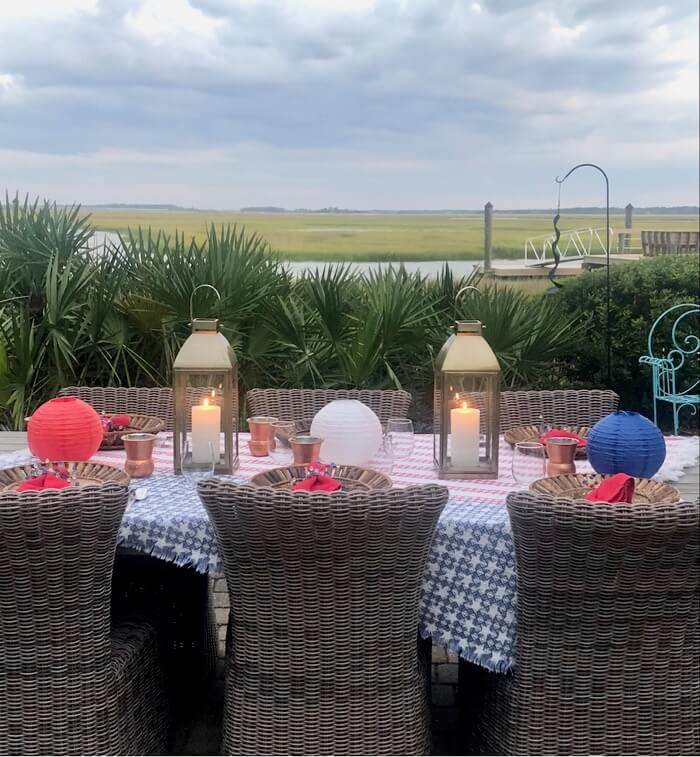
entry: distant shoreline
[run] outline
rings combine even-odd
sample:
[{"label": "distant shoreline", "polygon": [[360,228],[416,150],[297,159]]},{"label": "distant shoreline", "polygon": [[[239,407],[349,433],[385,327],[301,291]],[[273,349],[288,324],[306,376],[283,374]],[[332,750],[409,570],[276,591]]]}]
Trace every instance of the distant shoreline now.
[{"label": "distant shoreline", "polygon": [[[80,207],[86,210],[93,210],[101,212],[161,212],[222,213],[300,215],[413,215],[444,216],[448,215],[471,216],[483,214],[483,209],[467,209],[401,210],[373,209],[365,210],[334,208],[312,209],[289,209],[273,206],[253,206],[236,209],[203,209],[173,205],[115,204],[85,204]],[[634,215],[654,215],[685,216],[700,215],[700,206],[680,206],[658,207],[648,206],[633,209]],[[494,213],[500,215],[550,215],[556,212],[555,208],[533,209],[504,209],[494,208]],[[560,209],[560,213],[580,215],[599,215],[605,212],[605,207],[571,207]],[[618,207],[610,207],[610,213],[616,215],[624,214],[626,208]]]}]

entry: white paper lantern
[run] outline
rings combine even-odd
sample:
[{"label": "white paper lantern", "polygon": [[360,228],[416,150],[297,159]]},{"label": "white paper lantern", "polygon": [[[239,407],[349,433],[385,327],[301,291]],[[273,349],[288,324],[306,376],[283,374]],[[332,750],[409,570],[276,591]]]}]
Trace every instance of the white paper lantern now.
[{"label": "white paper lantern", "polygon": [[342,399],[332,401],[318,412],[312,422],[310,434],[323,439],[320,455],[322,462],[349,465],[365,466],[378,450],[382,442],[382,429],[380,421],[374,412],[360,401]]}]

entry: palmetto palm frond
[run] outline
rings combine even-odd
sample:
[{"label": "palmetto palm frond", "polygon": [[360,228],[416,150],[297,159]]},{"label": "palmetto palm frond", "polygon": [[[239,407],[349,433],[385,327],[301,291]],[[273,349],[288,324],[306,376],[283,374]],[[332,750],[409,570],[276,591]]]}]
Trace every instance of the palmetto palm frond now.
[{"label": "palmetto palm frond", "polygon": [[[242,386],[405,387],[420,397],[431,392],[432,360],[449,333],[454,316],[482,319],[486,336],[500,360],[506,385],[531,382],[549,370],[558,353],[573,340],[573,318],[561,319],[554,298],[527,297],[507,287],[482,286],[481,295],[456,299],[460,288],[480,284],[480,272],[456,279],[448,266],[433,280],[390,266],[361,276],[348,265],[332,265],[294,279],[260,236],[238,226],[210,227],[203,242],[140,228],[123,234],[117,243],[90,249],[92,229],[79,207],[60,208],[50,203],[6,198],[0,205],[0,423],[8,417],[18,429],[32,409],[67,383],[116,384],[168,383],[175,355],[189,332],[190,302],[195,316],[220,318],[223,331],[238,354]],[[220,299],[209,288],[195,289],[203,283],[217,287]]]}]

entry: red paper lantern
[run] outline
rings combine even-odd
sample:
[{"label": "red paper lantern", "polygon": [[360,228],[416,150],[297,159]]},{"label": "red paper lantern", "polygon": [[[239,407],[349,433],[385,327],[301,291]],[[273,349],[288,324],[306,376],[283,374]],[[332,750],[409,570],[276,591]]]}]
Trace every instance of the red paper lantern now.
[{"label": "red paper lantern", "polygon": [[103,438],[103,429],[99,415],[90,405],[76,397],[66,396],[50,400],[40,406],[28,420],[27,428],[29,448],[33,455],[43,460],[86,461],[98,450]]}]

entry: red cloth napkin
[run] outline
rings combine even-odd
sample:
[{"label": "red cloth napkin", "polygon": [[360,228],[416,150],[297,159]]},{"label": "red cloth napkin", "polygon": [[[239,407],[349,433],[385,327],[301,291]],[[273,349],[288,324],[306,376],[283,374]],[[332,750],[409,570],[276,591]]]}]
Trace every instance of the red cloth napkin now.
[{"label": "red cloth napkin", "polygon": [[61,489],[70,486],[70,482],[50,473],[46,473],[24,481],[15,490],[19,492],[34,490],[55,489]]},{"label": "red cloth napkin", "polygon": [[294,483],[292,487],[293,490],[320,491],[325,491],[330,492],[335,491],[341,487],[340,481],[324,474],[314,474]]},{"label": "red cloth napkin", "polygon": [[631,503],[633,499],[635,484],[634,478],[624,473],[617,473],[608,478],[603,480],[601,484],[586,494],[584,499],[590,501],[601,501],[611,503]]},{"label": "red cloth napkin", "polygon": [[586,439],[570,431],[562,429],[552,429],[540,435],[539,440],[540,444],[546,444],[546,441],[551,438],[571,438],[577,440],[577,447],[580,448],[586,446]]},{"label": "red cloth napkin", "polygon": [[130,416],[126,414],[116,414],[110,416],[108,415],[102,416],[103,426],[109,431],[113,430],[118,427],[127,427],[130,422]]}]

